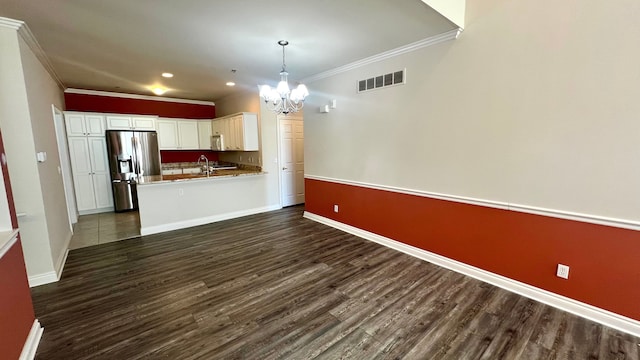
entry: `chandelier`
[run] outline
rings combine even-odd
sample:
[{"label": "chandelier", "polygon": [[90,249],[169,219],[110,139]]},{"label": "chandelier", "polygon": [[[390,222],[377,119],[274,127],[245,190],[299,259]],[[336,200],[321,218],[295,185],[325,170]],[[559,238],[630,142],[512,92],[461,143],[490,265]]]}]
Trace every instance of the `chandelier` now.
[{"label": "chandelier", "polygon": [[309,95],[309,93],[305,85],[299,84],[295,89],[290,90],[288,82],[288,72],[286,71],[285,56],[285,47],[290,43],[284,39],[277,42],[282,48],[283,55],[282,68],[280,75],[280,81],[275,89],[267,85],[262,85],[260,88],[260,96],[265,102],[270,110],[280,114],[287,114],[292,112],[296,112],[303,108],[305,98]]}]

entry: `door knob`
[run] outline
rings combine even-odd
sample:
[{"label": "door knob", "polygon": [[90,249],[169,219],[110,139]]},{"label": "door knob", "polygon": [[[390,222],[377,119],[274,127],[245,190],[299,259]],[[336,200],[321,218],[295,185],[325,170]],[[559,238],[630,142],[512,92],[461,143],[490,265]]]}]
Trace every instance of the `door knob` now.
[{"label": "door knob", "polygon": [[285,167],[283,167],[282,170],[287,170],[287,168]]}]

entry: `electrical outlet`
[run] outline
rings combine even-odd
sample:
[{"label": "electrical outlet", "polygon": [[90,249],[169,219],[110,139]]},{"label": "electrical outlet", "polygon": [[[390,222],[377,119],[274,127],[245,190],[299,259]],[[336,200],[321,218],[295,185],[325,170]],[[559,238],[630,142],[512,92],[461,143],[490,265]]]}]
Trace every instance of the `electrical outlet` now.
[{"label": "electrical outlet", "polygon": [[336,205],[334,205],[334,212],[337,213],[339,212],[339,207],[336,203]]},{"label": "electrical outlet", "polygon": [[570,267],[566,265],[560,264],[559,263],[557,267],[557,271],[556,275],[561,278],[568,279]]}]

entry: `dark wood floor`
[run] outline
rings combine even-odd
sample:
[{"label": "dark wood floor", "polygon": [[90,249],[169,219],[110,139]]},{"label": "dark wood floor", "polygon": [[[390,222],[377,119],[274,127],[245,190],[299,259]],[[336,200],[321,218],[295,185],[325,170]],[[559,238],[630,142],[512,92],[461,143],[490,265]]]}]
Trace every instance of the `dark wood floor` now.
[{"label": "dark wood floor", "polygon": [[168,233],[90,247],[71,251],[61,282],[32,289],[36,314],[45,329],[37,356],[41,360],[69,359],[639,359],[638,339],[473,279],[302,218],[303,207],[297,207]]}]

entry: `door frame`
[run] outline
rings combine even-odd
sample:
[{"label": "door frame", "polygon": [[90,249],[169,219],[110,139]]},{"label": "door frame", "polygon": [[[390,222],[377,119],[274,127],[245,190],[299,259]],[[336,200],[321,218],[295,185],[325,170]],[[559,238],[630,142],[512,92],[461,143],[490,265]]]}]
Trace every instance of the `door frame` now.
[{"label": "door frame", "polygon": [[64,193],[66,201],[70,230],[73,234],[73,225],[78,222],[78,212],[75,197],[75,192],[71,167],[70,157],[67,140],[66,129],[64,121],[64,113],[54,105],[52,103],[52,110],[60,163],[60,168],[59,168],[63,183]]}]

